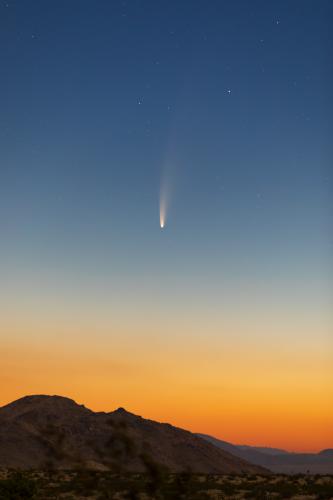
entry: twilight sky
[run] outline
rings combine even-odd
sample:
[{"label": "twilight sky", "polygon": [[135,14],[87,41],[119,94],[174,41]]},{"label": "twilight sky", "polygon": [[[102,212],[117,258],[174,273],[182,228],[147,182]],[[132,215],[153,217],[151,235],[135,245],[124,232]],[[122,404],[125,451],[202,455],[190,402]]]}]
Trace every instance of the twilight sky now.
[{"label": "twilight sky", "polygon": [[[333,445],[332,218],[333,4],[331,0],[192,0],[172,1],[0,0],[0,235],[0,405],[29,393],[62,394],[101,411],[125,406],[129,411],[239,443],[279,446],[295,450],[316,450]],[[165,229],[160,230],[160,192],[167,208]]]}]

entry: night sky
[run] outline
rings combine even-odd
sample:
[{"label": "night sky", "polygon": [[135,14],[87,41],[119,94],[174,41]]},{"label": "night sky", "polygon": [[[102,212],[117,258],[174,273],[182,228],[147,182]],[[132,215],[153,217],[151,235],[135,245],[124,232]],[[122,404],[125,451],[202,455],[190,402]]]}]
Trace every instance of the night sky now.
[{"label": "night sky", "polygon": [[[67,395],[95,409],[110,410],[121,405],[134,412],[236,442],[311,450],[333,446],[332,293],[332,218],[333,4],[331,0],[128,1],[84,0],[0,0],[0,335],[2,404],[31,392]],[[160,229],[160,197],[166,207],[166,225]]]}]

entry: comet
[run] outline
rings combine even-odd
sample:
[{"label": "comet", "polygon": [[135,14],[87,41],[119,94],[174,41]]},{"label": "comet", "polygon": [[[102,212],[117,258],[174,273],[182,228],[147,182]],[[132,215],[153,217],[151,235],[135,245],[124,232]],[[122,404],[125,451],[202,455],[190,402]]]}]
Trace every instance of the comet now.
[{"label": "comet", "polygon": [[163,229],[165,228],[167,216],[168,200],[169,198],[168,194],[169,190],[168,188],[168,184],[165,180],[161,182],[160,195],[159,206],[159,210],[160,228]]},{"label": "comet", "polygon": [[165,192],[164,194],[162,190],[161,192],[160,201],[159,213],[160,217],[160,228],[163,229],[164,229],[166,221],[166,210],[167,206]]},{"label": "comet", "polygon": [[168,221],[169,217],[170,208],[174,193],[174,180],[175,162],[169,159],[165,161],[165,162],[161,170],[160,178],[159,201],[159,220],[160,230],[165,229]]}]

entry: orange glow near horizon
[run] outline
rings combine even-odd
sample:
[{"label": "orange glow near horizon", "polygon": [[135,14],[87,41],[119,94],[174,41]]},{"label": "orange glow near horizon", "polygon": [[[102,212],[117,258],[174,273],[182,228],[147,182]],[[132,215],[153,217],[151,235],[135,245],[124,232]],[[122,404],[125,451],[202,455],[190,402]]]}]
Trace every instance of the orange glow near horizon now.
[{"label": "orange glow near horizon", "polygon": [[[278,368],[284,355],[277,353],[260,366],[258,353],[239,350],[237,358],[221,353],[219,359],[207,356],[202,346],[196,345],[185,351],[173,353],[168,346],[155,345],[154,359],[148,348],[150,340],[146,339],[133,343],[126,359],[124,348],[119,346],[115,356],[115,346],[110,342],[102,347],[84,342],[68,344],[66,351],[58,341],[43,347],[18,345],[8,342],[2,352],[0,375],[3,382],[0,400],[0,405],[4,405],[27,394],[56,394],[66,396],[96,411],[111,411],[121,406],[134,413],[158,421],[167,422],[194,432],[206,433],[233,443],[283,448],[292,451],[318,451],[332,446],[333,399],[329,397],[331,386],[327,371],[327,361],[323,355],[318,362],[309,365],[307,361],[298,361],[281,375]],[[290,357],[284,356],[285,368],[290,362]],[[271,368],[269,380],[266,371],[269,363]],[[105,355],[106,346],[113,355]]]}]

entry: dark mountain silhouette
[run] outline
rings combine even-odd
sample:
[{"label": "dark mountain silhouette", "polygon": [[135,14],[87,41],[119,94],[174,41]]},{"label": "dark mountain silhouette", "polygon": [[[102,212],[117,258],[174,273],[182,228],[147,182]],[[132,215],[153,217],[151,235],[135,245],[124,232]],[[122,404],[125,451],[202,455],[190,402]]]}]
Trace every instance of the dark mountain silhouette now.
[{"label": "dark mountain silhouette", "polygon": [[301,473],[324,474],[333,474],[333,449],[323,450],[317,454],[311,453],[290,453],[286,451],[272,448],[244,446],[239,446],[220,440],[208,435],[202,434],[197,435],[218,447],[220,449],[228,452],[251,463],[265,467],[273,472],[282,473]]},{"label": "dark mountain silhouette", "polygon": [[248,461],[255,464],[260,464],[265,461],[269,460],[270,454],[269,455],[259,451],[255,448],[234,445],[230,443],[213,437],[205,434],[196,434],[199,436],[221,449],[230,453],[238,457]]},{"label": "dark mountain silhouette", "polygon": [[240,449],[247,450],[256,451],[270,455],[276,456],[274,455],[288,454],[289,452],[285,450],[276,448],[266,447],[262,447],[243,445],[235,445]]},{"label": "dark mountain silhouette", "polygon": [[68,468],[85,467],[95,469],[109,469],[123,471],[143,471],[162,466],[173,472],[188,471],[204,473],[226,473],[230,474],[249,473],[264,473],[269,471],[249,463],[211,444],[196,435],[168,424],[159,423],[136,416],[121,408],[111,413],[94,412],[68,398],[57,396],[48,396],[39,395],[25,397],[0,408],[0,467],[27,468]]},{"label": "dark mountain silhouette", "polygon": [[318,455],[332,458],[333,460],[333,449],[323,449],[325,450],[321,450],[318,454]]}]

